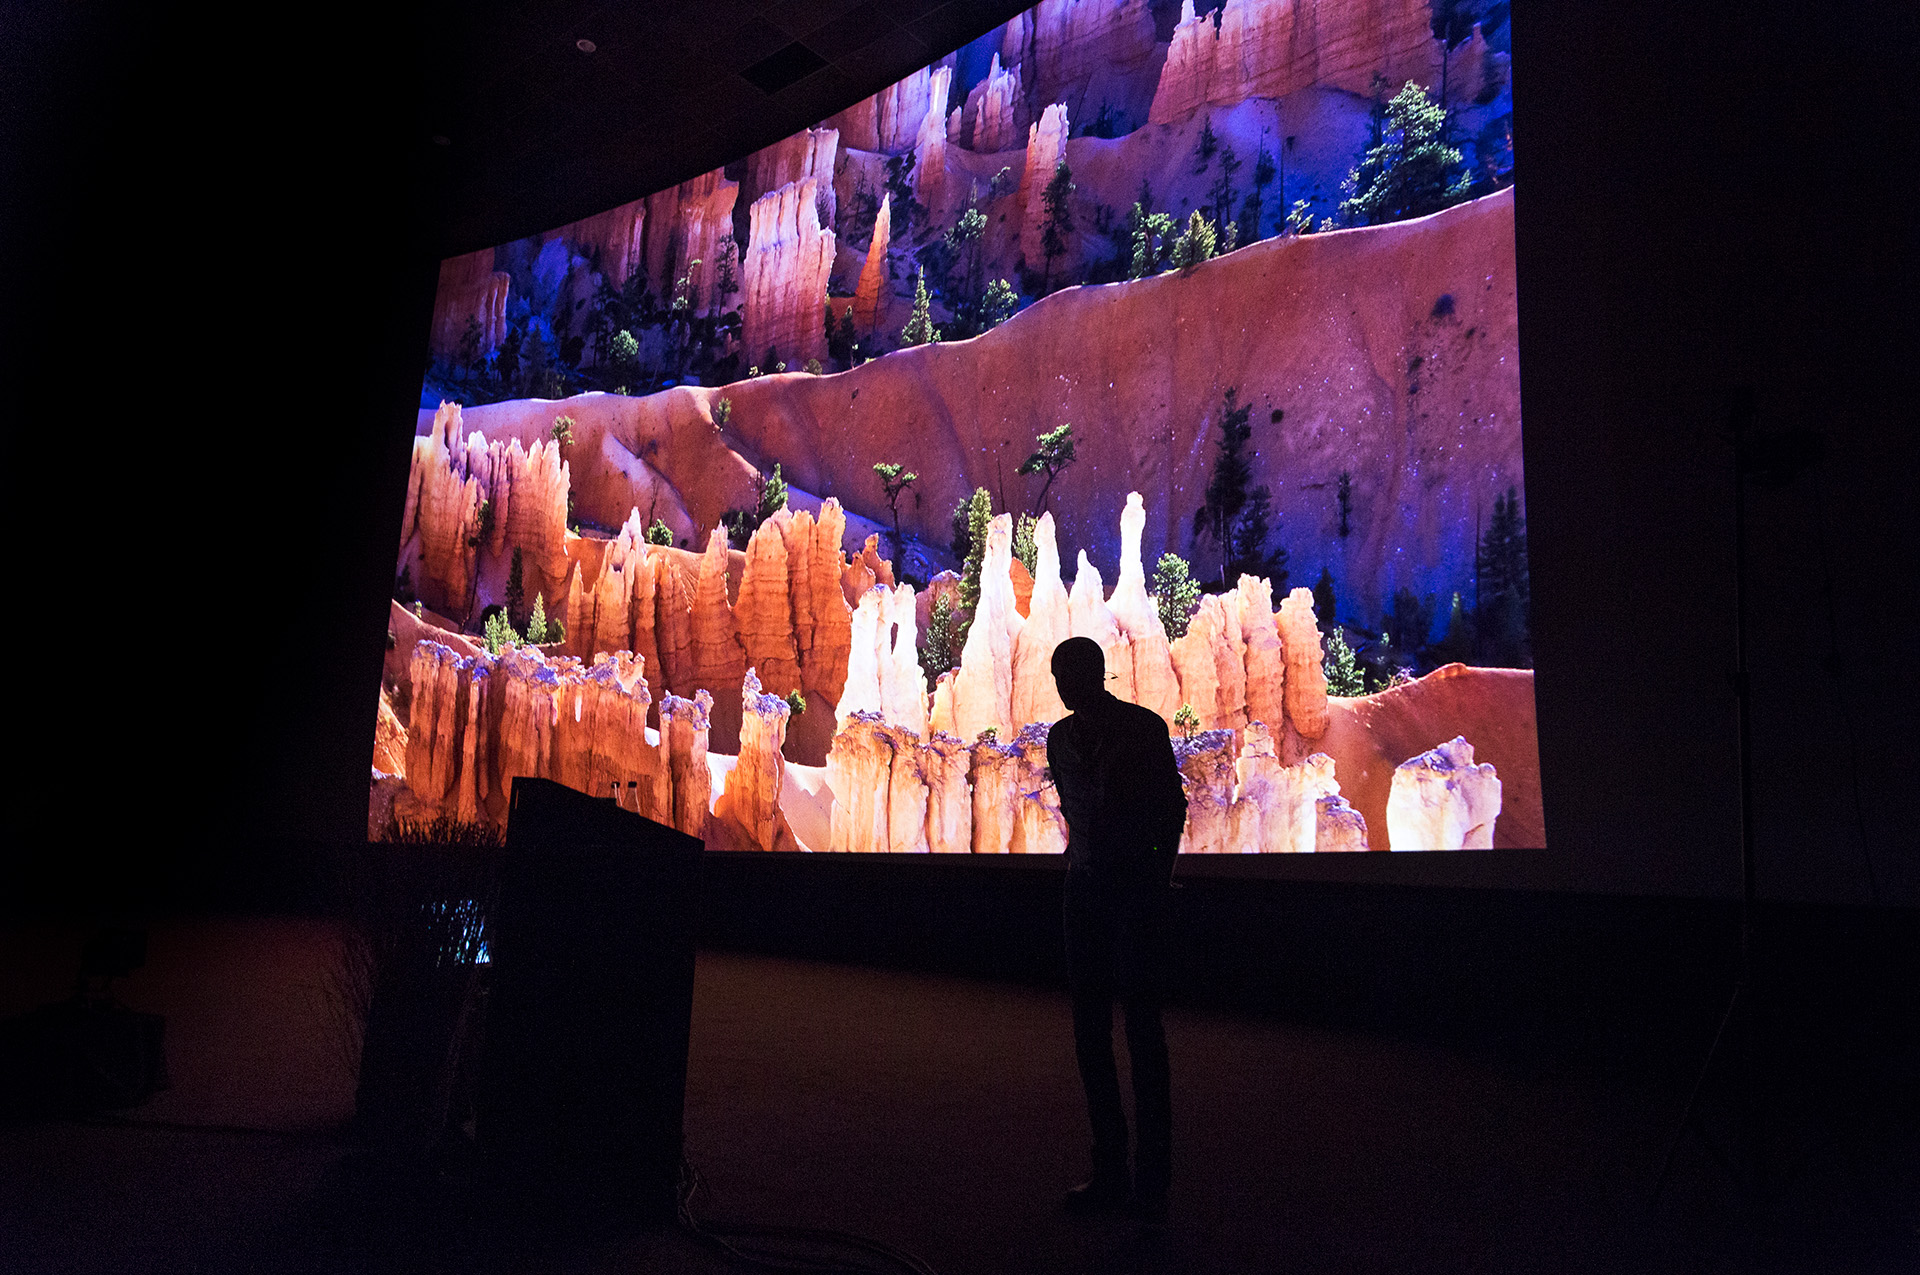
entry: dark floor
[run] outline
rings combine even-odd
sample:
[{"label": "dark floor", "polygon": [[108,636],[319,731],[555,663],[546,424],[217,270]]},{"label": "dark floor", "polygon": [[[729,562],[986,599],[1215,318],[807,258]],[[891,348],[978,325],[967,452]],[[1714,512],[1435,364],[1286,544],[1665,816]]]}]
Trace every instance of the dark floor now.
[{"label": "dark floor", "polygon": [[[707,1181],[701,1212],[715,1219],[842,1228],[915,1252],[940,1272],[1912,1271],[1920,1268],[1920,1177],[1906,1139],[1775,1123],[1769,1189],[1745,1203],[1695,1139],[1686,1141],[1662,1202],[1651,1204],[1653,1183],[1692,1076],[1690,1066],[1649,1066],[1633,1076],[1567,1059],[1359,1034],[1193,1009],[1169,1013],[1178,1130],[1171,1224],[1156,1235],[1119,1221],[1066,1219],[1056,1201],[1084,1166],[1084,1127],[1063,995],[1029,987],[708,951],[699,962],[686,1114],[687,1152]],[[154,927],[150,963],[123,987],[128,1004],[166,1014],[173,1088],[115,1121],[47,1122],[0,1132],[0,1271],[339,1270],[338,1221],[316,1203],[349,1149],[334,1130],[351,1111],[351,1076],[326,993],[334,933],[324,922],[222,919]],[[687,1236],[669,1232],[525,1247],[457,1245],[460,1270],[737,1270]],[[63,993],[85,932],[53,925],[0,934],[0,1017]]]}]

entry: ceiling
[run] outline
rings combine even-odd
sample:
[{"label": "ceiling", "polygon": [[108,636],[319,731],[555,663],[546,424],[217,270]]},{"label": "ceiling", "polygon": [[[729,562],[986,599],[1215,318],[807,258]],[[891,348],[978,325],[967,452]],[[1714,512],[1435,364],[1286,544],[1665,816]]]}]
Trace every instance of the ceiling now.
[{"label": "ceiling", "polygon": [[652,0],[636,3],[572,0],[509,4],[437,4],[422,15],[418,34],[430,70],[416,135],[428,214],[446,255],[496,244],[604,210],[729,162],[825,118],[968,42],[1032,5],[1033,0]]}]

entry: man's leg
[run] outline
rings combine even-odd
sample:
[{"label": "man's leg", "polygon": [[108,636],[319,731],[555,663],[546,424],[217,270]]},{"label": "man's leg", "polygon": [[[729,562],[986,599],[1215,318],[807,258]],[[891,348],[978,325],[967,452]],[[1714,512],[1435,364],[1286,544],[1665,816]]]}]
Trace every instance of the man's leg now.
[{"label": "man's leg", "polygon": [[1166,899],[1155,893],[1129,909],[1119,935],[1120,995],[1123,1004],[1135,1103],[1136,1136],[1135,1194],[1142,1201],[1164,1201],[1171,1174],[1171,1107],[1169,1058],[1162,1019],[1165,973]]},{"label": "man's leg", "polygon": [[1093,1165],[1095,1180],[1124,1181],[1127,1169],[1127,1129],[1112,1045],[1114,930],[1110,906],[1088,884],[1069,873],[1066,892],[1065,923],[1068,974],[1077,1062],[1087,1099],[1093,1139]]}]

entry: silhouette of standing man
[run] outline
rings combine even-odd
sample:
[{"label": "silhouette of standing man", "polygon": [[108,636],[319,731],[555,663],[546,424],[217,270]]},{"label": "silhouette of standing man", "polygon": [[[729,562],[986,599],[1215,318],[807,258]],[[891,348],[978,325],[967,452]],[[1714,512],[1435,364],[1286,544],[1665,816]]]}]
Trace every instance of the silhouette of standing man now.
[{"label": "silhouette of standing man", "polygon": [[[1093,1176],[1066,1196],[1069,1212],[1089,1213],[1121,1206],[1149,1223],[1164,1220],[1170,1172],[1171,1103],[1168,1055],[1161,1017],[1170,880],[1187,807],[1166,724],[1157,712],[1119,699],[1106,690],[1103,650],[1091,639],[1076,636],[1058,645],[1052,656],[1052,673],[1068,716],[1052,725],[1048,741],[1049,764],[1068,828],[1064,929],[1078,1066],[1087,1096],[1093,1136]],[[1135,1101],[1136,1155],[1129,1196],[1128,1137],[1112,1043],[1112,1005],[1117,996],[1123,1006]]]}]

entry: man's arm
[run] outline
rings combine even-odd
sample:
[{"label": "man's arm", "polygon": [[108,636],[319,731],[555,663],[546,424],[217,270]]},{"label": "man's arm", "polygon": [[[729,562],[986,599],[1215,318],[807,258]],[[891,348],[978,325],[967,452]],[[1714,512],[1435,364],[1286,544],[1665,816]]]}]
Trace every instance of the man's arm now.
[{"label": "man's arm", "polygon": [[1170,877],[1184,828],[1187,801],[1166,722],[1154,713],[1151,718],[1157,728],[1149,748],[1151,772],[1148,778],[1152,804],[1155,844],[1164,858],[1166,871]]}]

